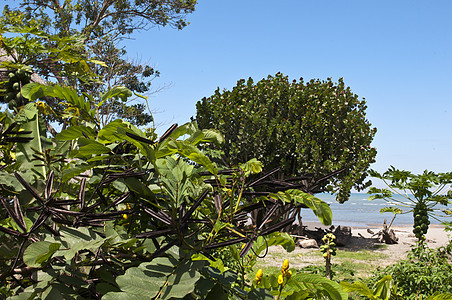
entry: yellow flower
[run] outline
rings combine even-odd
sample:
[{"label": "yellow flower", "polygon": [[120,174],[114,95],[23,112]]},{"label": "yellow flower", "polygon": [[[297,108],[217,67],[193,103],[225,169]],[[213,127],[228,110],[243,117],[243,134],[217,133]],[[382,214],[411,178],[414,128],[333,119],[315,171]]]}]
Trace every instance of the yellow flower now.
[{"label": "yellow flower", "polygon": [[290,270],[286,272],[285,275],[287,279],[290,279],[292,275],[292,270],[291,272]]},{"label": "yellow flower", "polygon": [[283,284],[284,280],[283,276],[281,273],[278,277],[278,284],[281,285]]},{"label": "yellow flower", "polygon": [[282,266],[282,273],[286,273],[284,272],[287,271],[289,267],[289,260],[287,259],[285,259]]},{"label": "yellow flower", "polygon": [[256,282],[257,280],[257,284],[259,284],[263,276],[263,272],[262,269],[259,269],[256,274],[255,277]]},{"label": "yellow flower", "polygon": [[127,214],[123,214],[122,216],[124,220],[127,220],[128,217]]}]

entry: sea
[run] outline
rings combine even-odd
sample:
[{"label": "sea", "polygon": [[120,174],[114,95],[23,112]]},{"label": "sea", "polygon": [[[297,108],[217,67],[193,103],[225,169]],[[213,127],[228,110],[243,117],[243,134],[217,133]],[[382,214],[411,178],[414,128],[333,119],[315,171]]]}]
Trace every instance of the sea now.
[{"label": "sea", "polygon": [[[324,193],[314,195],[329,204],[332,210],[333,216],[333,225],[337,226],[340,225],[356,227],[365,227],[378,225],[382,225],[385,219],[387,219],[387,223],[391,222],[394,215],[390,212],[380,213],[380,209],[391,206],[401,208],[405,213],[411,209],[409,208],[396,206],[394,203],[391,203],[381,199],[369,200],[368,201],[369,195],[364,193],[351,193],[349,200],[342,204],[338,203],[335,199],[335,195]],[[413,223],[413,218],[412,211],[408,213],[398,214],[393,222],[393,226],[411,226]],[[310,209],[302,209],[302,222],[319,222],[318,218],[315,215]],[[412,203],[400,195],[394,195],[394,198],[407,204]],[[431,224],[441,224],[441,221],[430,218]],[[435,210],[440,210],[447,207],[438,204],[435,208]]]}]

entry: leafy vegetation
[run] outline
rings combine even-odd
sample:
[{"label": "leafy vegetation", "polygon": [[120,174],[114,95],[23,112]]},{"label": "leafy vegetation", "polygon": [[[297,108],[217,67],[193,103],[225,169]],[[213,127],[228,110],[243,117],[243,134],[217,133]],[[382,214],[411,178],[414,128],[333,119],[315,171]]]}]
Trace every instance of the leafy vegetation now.
[{"label": "leafy vegetation", "polygon": [[[374,282],[386,277],[391,276],[397,288],[398,299],[426,299],[431,296],[449,293],[452,289],[452,279],[450,275],[452,271],[452,267],[448,261],[451,257],[450,245],[449,248],[429,249],[422,242],[413,247],[406,260],[401,261],[376,272],[375,276],[370,279],[370,282]],[[450,293],[448,298],[452,296]]]},{"label": "leafy vegetation", "polygon": [[[231,166],[254,157],[261,160],[267,171],[279,167],[286,176],[304,176],[312,173],[312,183],[316,182],[315,193],[327,189],[337,192],[337,201],[342,202],[348,200],[351,188],[355,187],[359,190],[368,186],[369,182],[365,182],[367,168],[375,160],[376,150],[370,146],[376,131],[370,124],[365,115],[366,103],[364,99],[360,100],[341,79],[336,84],[330,79],[323,81],[318,80],[289,82],[289,78],[279,73],[255,83],[251,78],[247,81],[241,79],[231,91],[216,90],[215,94],[198,102],[196,120],[201,128],[216,128],[225,135],[225,144],[220,148],[224,153],[222,160],[227,165]],[[315,182],[333,172],[337,172],[327,180]]]},{"label": "leafy vegetation", "polygon": [[[281,245],[288,253],[296,248],[292,237],[279,231],[292,225],[296,216],[289,214],[292,206],[310,208],[324,225],[331,225],[333,212],[326,203],[310,194],[291,188],[267,190],[257,184],[270,176],[261,172],[267,167],[282,166],[286,173],[312,179],[309,192],[313,193],[332,185],[339,191],[338,201],[345,201],[352,186],[363,187],[367,166],[375,158],[375,150],[369,146],[375,132],[365,118],[365,101],[359,101],[341,79],[336,86],[331,81],[287,84],[287,78],[279,74],[254,86],[251,80],[222,95],[217,91],[215,100],[230,105],[240,100],[238,116],[249,122],[245,128],[258,128],[253,137],[257,152],[246,152],[241,141],[219,131],[192,123],[172,127],[159,138],[152,129],[140,129],[136,125],[150,122],[145,115],[125,118],[128,100],[137,92],[148,92],[151,84],[144,79],[157,75],[151,67],[124,63],[125,52],[113,45],[117,39],[150,25],[185,27],[185,14],[193,11],[196,1],[119,1],[98,3],[25,1],[19,10],[5,7],[0,26],[14,35],[2,39],[2,48],[6,54],[1,66],[7,76],[2,82],[1,100],[12,109],[0,113],[0,240],[0,297],[14,299],[213,299],[348,299],[348,292],[356,292],[370,299],[382,299],[417,296],[444,299],[451,294],[443,293],[450,289],[450,246],[435,252],[420,244],[406,261],[389,267],[367,282],[338,282],[331,280],[335,271],[355,276],[353,271],[331,261],[337,250],[332,235],[326,235],[318,258],[325,257],[327,278],[318,272],[321,268],[294,270],[285,256],[281,269],[261,268],[253,271],[270,246]],[[431,213],[431,202],[448,203],[450,194],[428,193],[432,183],[441,189],[450,183],[450,174],[427,173],[420,178],[394,172],[398,187],[407,182],[419,192],[416,199],[426,206],[416,206],[415,222],[424,220],[424,215],[416,217],[421,212]],[[233,167],[224,169],[207,155],[210,149],[225,146],[225,158]],[[293,142],[279,140],[280,136],[297,131],[304,130]],[[58,84],[37,82],[36,75],[54,76]],[[52,121],[62,122],[63,128],[49,136]],[[354,253],[355,258],[368,259],[369,253]],[[238,130],[238,137],[251,137],[248,132]],[[225,120],[216,115],[214,121],[223,126]],[[265,106],[265,102],[282,108],[278,110]],[[197,108],[208,109],[206,99]],[[118,86],[112,77],[118,78],[125,86]],[[294,99],[286,109],[282,101]],[[250,108],[254,115],[242,113]],[[330,136],[335,140],[318,140]],[[277,159],[268,159],[271,152]],[[269,146],[260,142],[270,140]]]},{"label": "leafy vegetation", "polygon": [[[279,206],[295,201],[311,207],[323,222],[331,222],[331,209],[320,200],[298,191],[286,191],[274,199],[267,197],[252,198],[243,196],[247,187],[246,178],[261,171],[261,163],[252,159],[233,170],[220,171],[198,148],[201,143],[223,143],[223,137],[216,130],[201,130],[191,123],[178,127],[174,126],[159,139],[151,132],[143,131],[123,120],[114,120],[103,127],[99,115],[99,104],[111,98],[127,98],[132,94],[127,88],[116,87],[101,95],[97,101],[87,94],[80,95],[73,88],[32,83],[22,87],[21,93],[30,102],[19,108],[17,115],[2,113],[1,120],[3,125],[2,166],[0,179],[2,204],[0,234],[6,242],[1,248],[3,297],[52,298],[66,298],[79,297],[90,298],[145,297],[166,299],[185,297],[197,298],[201,295],[237,295],[242,298],[253,291],[245,280],[247,271],[244,261],[248,252],[258,255],[270,245],[280,244],[293,249],[293,240],[286,235],[270,235],[276,231],[291,224],[295,218],[284,220],[276,212]],[[39,105],[40,97],[54,97],[65,106],[68,126],[51,139],[46,134]],[[219,249],[239,244],[245,245],[233,255],[239,263],[237,269],[225,270]],[[261,223],[248,225],[242,223],[248,212],[265,207],[269,208]]]}]

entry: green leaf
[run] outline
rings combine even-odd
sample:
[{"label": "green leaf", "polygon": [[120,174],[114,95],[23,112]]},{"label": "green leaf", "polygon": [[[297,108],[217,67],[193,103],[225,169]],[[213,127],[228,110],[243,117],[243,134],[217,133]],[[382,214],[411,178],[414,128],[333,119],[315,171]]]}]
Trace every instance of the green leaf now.
[{"label": "green leaf", "polygon": [[261,288],[257,288],[252,290],[248,293],[248,299],[253,299],[266,300],[264,299],[270,300],[274,299],[273,295],[266,289]]},{"label": "green leaf", "polygon": [[35,150],[41,153],[48,149],[52,149],[53,145],[46,135],[46,129],[42,119],[39,115],[34,103],[29,103],[23,107],[16,119],[21,119],[21,128],[24,130],[33,132],[29,136],[33,137],[33,140],[27,143],[17,143],[16,157],[17,161],[21,164],[21,168],[26,171],[33,170],[45,178],[46,176],[46,168],[43,166],[35,166],[40,163],[33,161],[33,154],[35,154]]},{"label": "green leaf", "polygon": [[166,282],[166,274],[162,273],[152,272],[146,272],[139,268],[133,267],[135,268],[129,268],[124,275],[119,276],[116,280],[118,285],[122,291],[135,296],[141,296],[151,298],[155,297],[164,283]]},{"label": "green leaf", "polygon": [[92,128],[84,126],[71,126],[57,134],[56,137],[59,140],[73,140],[78,138],[85,135],[82,134],[85,133],[88,137],[93,138],[95,138],[95,132]]},{"label": "green leaf", "polygon": [[376,283],[374,289],[373,294],[376,295],[379,299],[383,299],[386,300],[390,299],[392,290],[394,286],[394,283],[392,279],[391,275],[386,275]]},{"label": "green leaf", "polygon": [[163,288],[162,293],[162,299],[178,298],[182,298],[186,295],[193,293],[196,282],[201,278],[201,274],[197,271],[205,264],[202,262],[188,262],[182,265],[178,265],[173,274],[168,279],[168,285]]},{"label": "green leaf", "polygon": [[297,283],[305,286],[312,291],[316,292],[316,295],[320,295],[328,297],[328,299],[339,300],[347,300],[349,295],[343,290],[339,284],[320,275],[316,274],[311,274],[299,273],[294,275],[289,282],[293,281]]},{"label": "green leaf", "polygon": [[87,145],[80,147],[78,151],[77,156],[82,155],[82,156],[91,155],[96,155],[110,153],[111,149],[98,142],[90,140],[88,141],[90,141]]},{"label": "green leaf", "polygon": [[59,243],[53,243],[45,241],[40,241],[33,243],[27,247],[24,253],[24,261],[28,266],[33,267],[40,267],[45,264],[60,247],[62,245]]},{"label": "green leaf", "polygon": [[84,172],[92,168],[93,168],[93,166],[89,164],[84,164],[80,165],[72,166],[70,168],[63,170],[63,173],[62,178],[63,182],[67,182],[68,181],[74,177],[79,175]]},{"label": "green leaf", "polygon": [[349,293],[354,292],[358,293],[363,296],[367,297],[372,300],[377,299],[378,299],[369,288],[369,287],[362,282],[361,281],[357,281],[353,283],[342,281],[340,284],[344,291]]},{"label": "green leaf", "polygon": [[147,296],[139,295],[135,294],[131,294],[126,292],[109,292],[102,297],[103,300],[147,300],[151,299]]},{"label": "green leaf", "polygon": [[213,129],[203,129],[202,132],[204,136],[203,140],[200,142],[210,142],[215,144],[219,146],[221,146],[223,145],[225,141],[223,136],[219,130]]},{"label": "green leaf", "polygon": [[330,207],[327,203],[316,197],[312,195],[306,193],[300,190],[291,189],[284,192],[279,192],[275,195],[278,196],[287,197],[288,199],[297,203],[303,204],[310,208],[319,219],[320,222],[325,225],[331,225],[333,216],[332,211]]},{"label": "green leaf", "polygon": [[220,259],[211,260],[202,254],[198,253],[200,254],[193,254],[193,256],[191,258],[193,261],[202,260],[209,262],[210,266],[211,267],[216,269],[220,271],[220,272],[224,272],[225,270],[224,264],[222,260]]},{"label": "green leaf", "polygon": [[144,198],[150,200],[154,199],[155,197],[154,193],[144,184],[137,178],[135,177],[127,177],[123,179],[125,183],[129,189]]},{"label": "green leaf", "polygon": [[189,261],[179,262],[174,259],[166,257],[159,257],[148,263],[143,263],[138,267],[129,268],[124,275],[118,277],[116,281],[121,290],[132,295],[142,296],[151,298],[155,297],[159,294],[162,299],[179,298],[183,298],[184,296],[193,292],[196,282],[202,277],[198,270],[206,264],[201,261]]},{"label": "green leaf", "polygon": [[46,90],[49,88],[45,85],[44,85],[37,83],[31,83],[24,85],[21,90],[22,96],[32,101],[34,101],[39,98],[45,96]]},{"label": "green leaf", "polygon": [[101,102],[97,105],[100,106],[107,100],[113,98],[120,98],[123,102],[127,101],[127,98],[131,96],[132,96],[132,92],[127,88],[122,86],[116,86],[111,89],[104,94],[103,94],[101,98]]},{"label": "green leaf", "polygon": [[278,245],[282,246],[287,252],[291,252],[295,249],[295,245],[294,240],[289,234],[280,232],[276,232],[263,237],[259,236],[253,246],[254,251],[258,256],[270,246]]},{"label": "green leaf", "polygon": [[111,143],[119,140],[122,138],[117,134],[120,133],[119,129],[122,129],[123,135],[125,135],[125,132],[131,132],[131,130],[128,130],[127,125],[121,120],[116,120],[111,122],[106,125],[100,130],[98,134],[98,138],[99,142],[104,144],[109,143]]},{"label": "green leaf", "polygon": [[213,174],[218,174],[218,169],[214,165],[210,159],[197,148],[193,145],[190,144],[183,141],[171,141],[167,143],[166,148],[160,149],[158,154],[156,154],[157,159],[158,158],[174,154],[179,154],[206,168],[210,172]]},{"label": "green leaf", "polygon": [[387,207],[380,209],[380,213],[390,212],[394,214],[401,214],[402,212],[403,211],[399,208],[393,207]]}]

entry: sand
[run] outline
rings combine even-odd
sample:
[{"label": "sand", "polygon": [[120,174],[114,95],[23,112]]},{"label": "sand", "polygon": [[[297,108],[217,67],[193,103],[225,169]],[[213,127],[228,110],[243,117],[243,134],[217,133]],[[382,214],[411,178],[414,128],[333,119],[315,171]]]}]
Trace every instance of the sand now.
[{"label": "sand", "polygon": [[[407,253],[416,242],[417,240],[412,232],[412,227],[401,227],[396,226],[391,227],[394,231],[398,239],[399,239],[397,244],[389,245],[381,249],[375,250],[387,255],[388,261],[385,265],[394,263],[405,258]],[[382,229],[376,225],[375,227],[363,228],[352,228],[352,236],[355,243],[351,245],[351,248],[364,248],[371,249],[379,244],[374,240],[368,230],[369,229],[375,233]],[[431,225],[426,236],[427,245],[431,248],[438,248],[447,245],[449,241],[452,237],[452,233],[444,231],[444,226],[438,225]]]},{"label": "sand", "polygon": [[[413,245],[416,243],[416,239],[412,231],[412,227],[391,226],[395,233],[397,238],[399,239],[397,244],[381,246],[385,244],[378,243],[377,238],[367,231],[370,230],[375,233],[380,231],[382,227],[378,226],[360,227],[352,227],[352,237],[349,242],[345,247],[340,247],[339,250],[356,251],[363,250],[378,253],[382,253],[385,258],[382,261],[374,262],[377,267],[384,267],[397,262],[405,258]],[[431,248],[436,248],[447,245],[452,238],[452,232],[446,232],[443,225],[431,225],[426,236],[427,245]],[[279,257],[286,251],[280,246],[274,246],[269,249],[269,256],[263,259],[264,264],[279,266],[281,260]],[[302,257],[306,257],[309,252],[318,251],[318,249],[304,249],[297,246],[294,252],[291,253],[291,257],[301,258],[293,262],[300,268],[310,264],[314,261],[307,261]],[[313,230],[317,227],[326,228],[319,223],[303,223]]]}]

